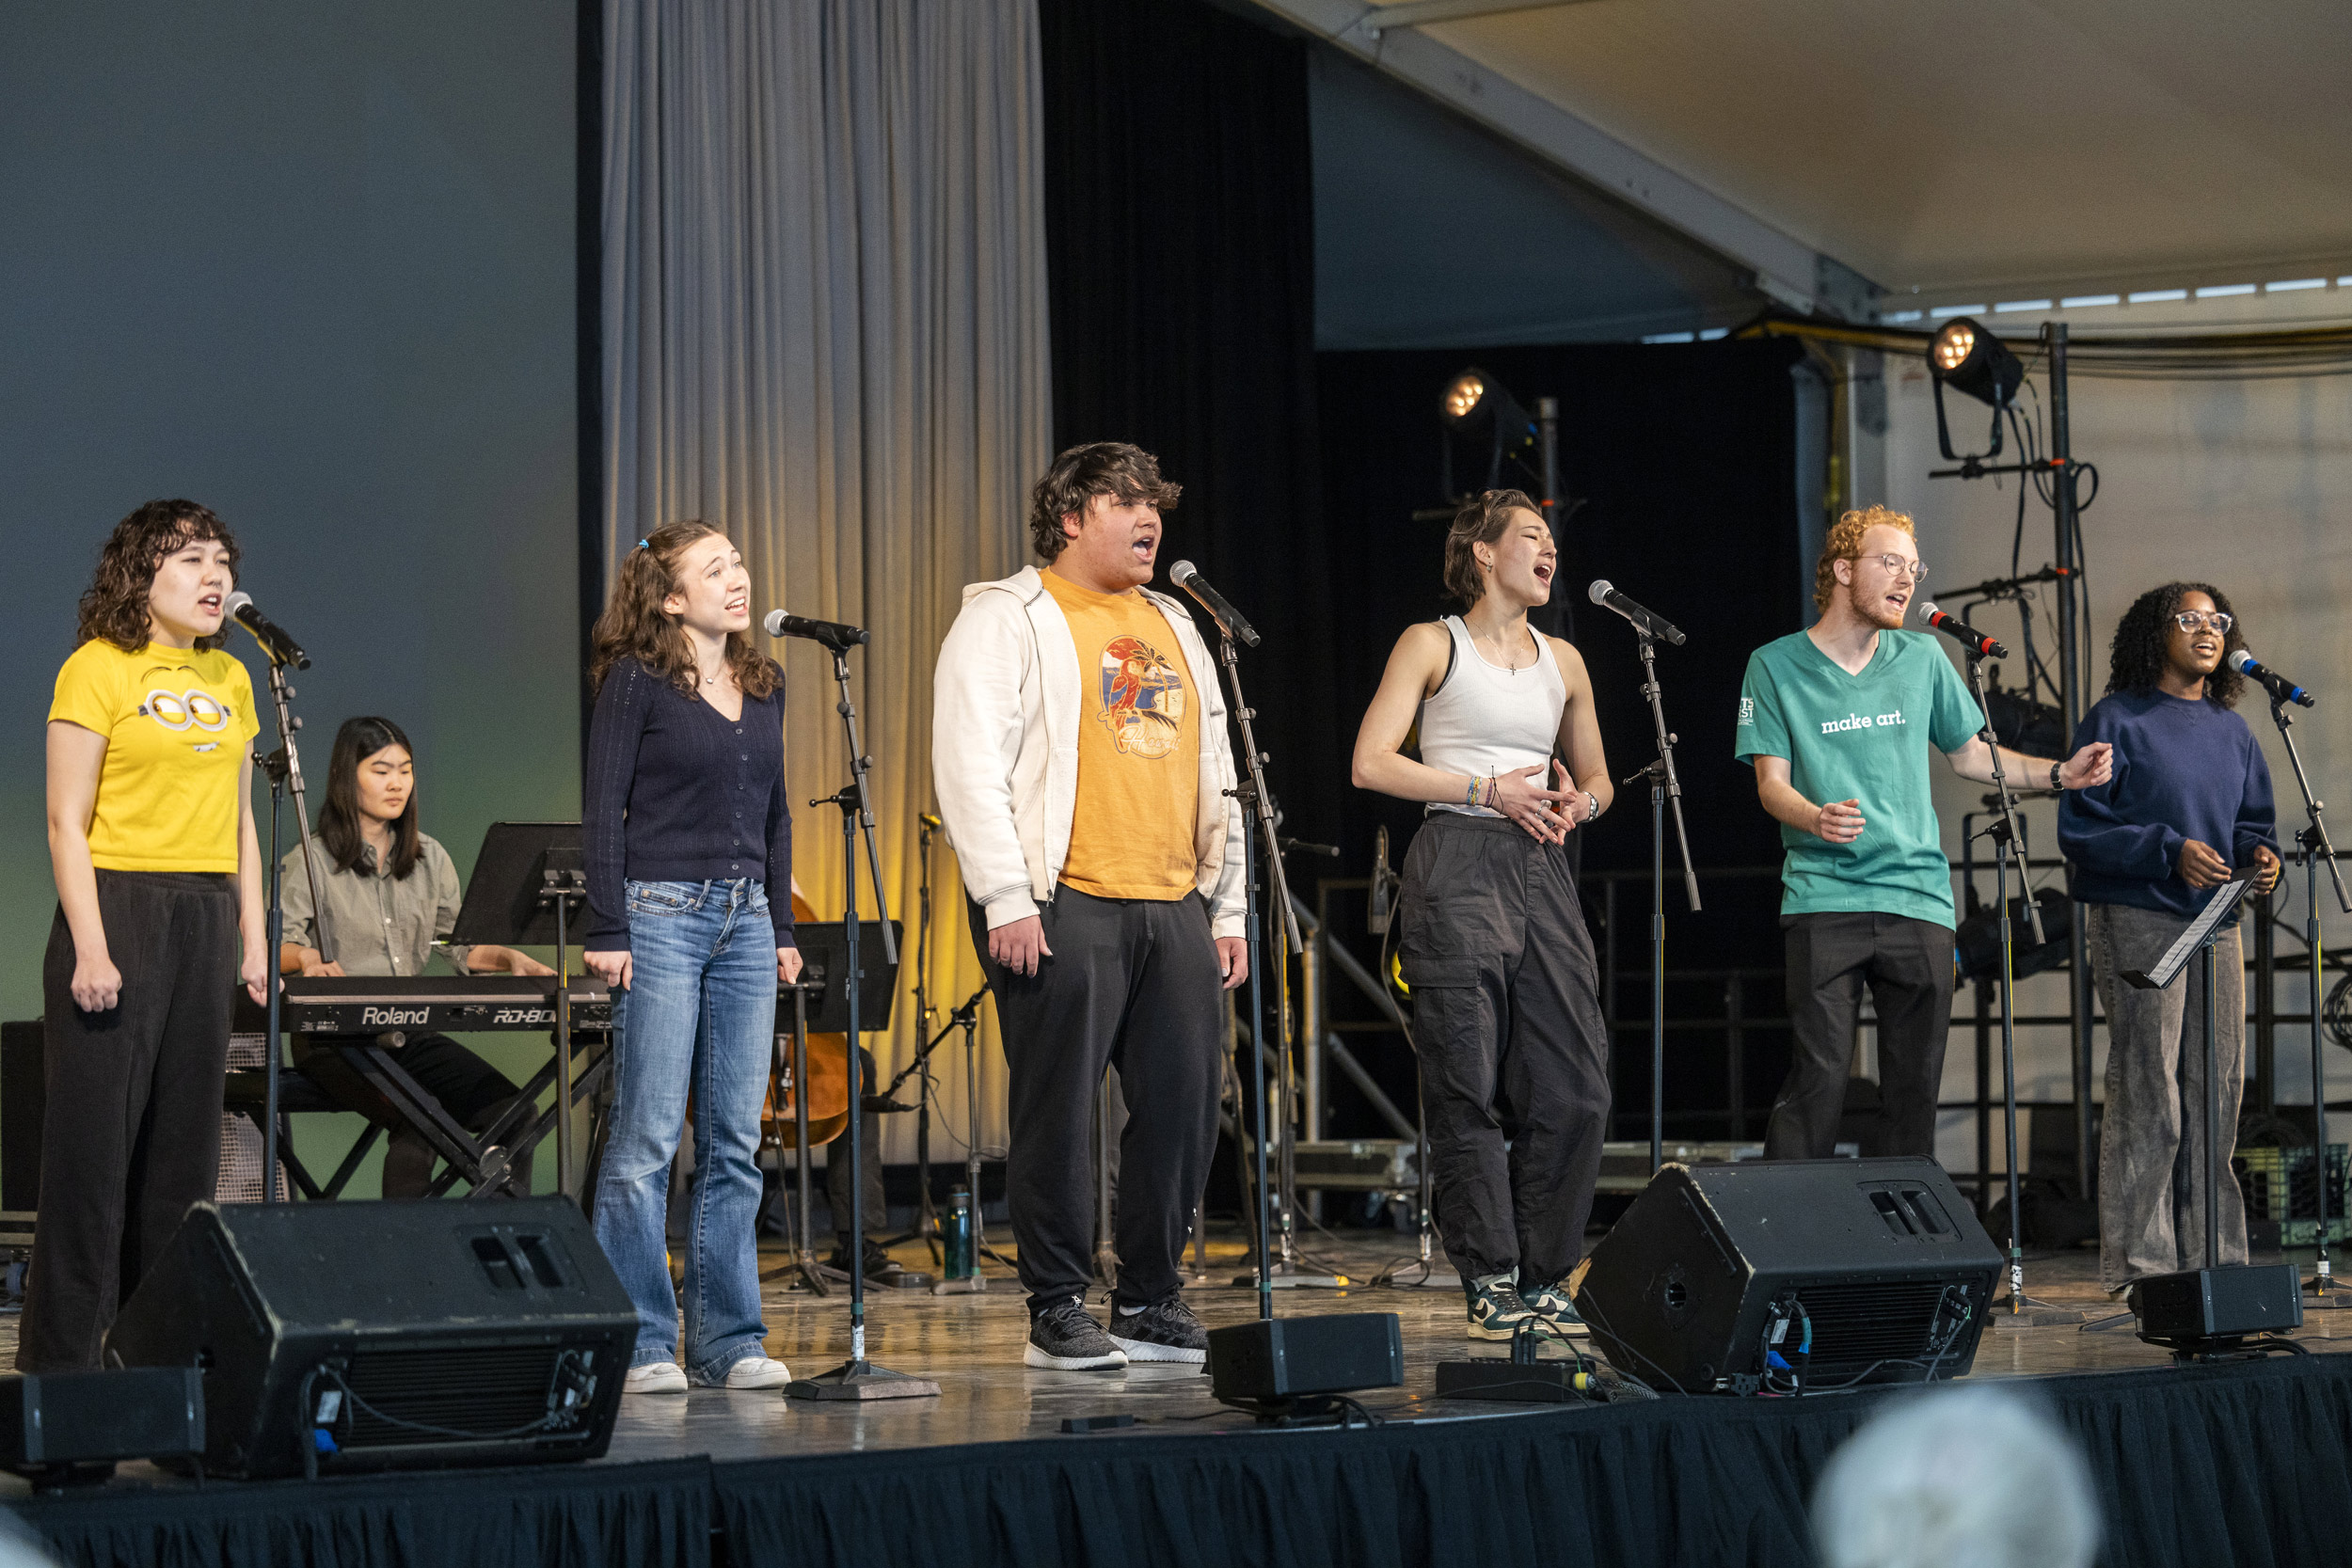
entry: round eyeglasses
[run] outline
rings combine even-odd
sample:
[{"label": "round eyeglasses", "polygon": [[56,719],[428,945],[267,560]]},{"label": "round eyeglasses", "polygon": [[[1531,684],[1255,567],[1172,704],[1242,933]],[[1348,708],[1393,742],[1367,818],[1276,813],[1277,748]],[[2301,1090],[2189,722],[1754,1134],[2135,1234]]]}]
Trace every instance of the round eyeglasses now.
[{"label": "round eyeglasses", "polygon": [[1924,562],[1911,561],[1891,552],[1872,557],[1854,557],[1858,561],[1867,559],[1879,561],[1890,575],[1908,575],[1915,583],[1923,580],[1930,570]]}]

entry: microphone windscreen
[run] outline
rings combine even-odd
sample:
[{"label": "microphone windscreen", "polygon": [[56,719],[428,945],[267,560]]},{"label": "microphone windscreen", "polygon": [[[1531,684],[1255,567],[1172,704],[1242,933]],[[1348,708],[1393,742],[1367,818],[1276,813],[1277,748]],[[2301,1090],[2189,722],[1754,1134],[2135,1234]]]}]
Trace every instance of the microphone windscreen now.
[{"label": "microphone windscreen", "polygon": [[2249,673],[2249,667],[2256,665],[2259,661],[2251,655],[2250,650],[2240,648],[2231,652],[2228,657],[2228,662],[2233,669],[2241,673]]},{"label": "microphone windscreen", "polygon": [[1609,594],[1613,591],[1613,586],[1610,579],[1595,579],[1589,587],[1588,595],[1591,601],[1596,604],[1605,604]]},{"label": "microphone windscreen", "polygon": [[1933,602],[1922,600],[1918,606],[1920,618],[1928,624],[1932,625],[1941,612]]},{"label": "microphone windscreen", "polygon": [[1186,585],[1198,575],[1197,567],[1188,560],[1180,560],[1171,566],[1169,574],[1170,581],[1179,587]]},{"label": "microphone windscreen", "polygon": [[771,637],[783,637],[787,615],[785,610],[779,609],[770,612],[762,621],[763,630]]},{"label": "microphone windscreen", "polygon": [[250,607],[254,602],[250,594],[240,589],[231,592],[224,601],[224,612],[232,617],[241,611]]}]

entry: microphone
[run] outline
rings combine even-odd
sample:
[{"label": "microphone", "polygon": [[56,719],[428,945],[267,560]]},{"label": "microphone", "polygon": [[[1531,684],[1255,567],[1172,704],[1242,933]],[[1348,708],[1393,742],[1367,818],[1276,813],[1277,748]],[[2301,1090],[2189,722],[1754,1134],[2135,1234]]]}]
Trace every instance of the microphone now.
[{"label": "microphone", "polygon": [[1933,603],[1923,601],[1919,607],[1921,617],[1927,625],[1954,638],[1969,650],[1971,657],[2007,658],[2009,652],[2003,644],[1955,617],[1941,611]]},{"label": "microphone", "polygon": [[938,831],[944,827],[943,819],[935,814],[927,812],[919,814],[918,819],[923,828],[931,831]]},{"label": "microphone", "polygon": [[1259,635],[1230,603],[1202,578],[1194,564],[1187,560],[1180,560],[1170,568],[1170,581],[1196,600],[1211,616],[1225,635],[1251,647],[1257,646],[1261,640]]},{"label": "microphone", "polygon": [[1375,865],[1372,875],[1367,929],[1370,934],[1385,935],[1391,927],[1391,886],[1395,878],[1388,863],[1388,832],[1385,824],[1379,827],[1375,840]]},{"label": "microphone", "polygon": [[251,634],[271,662],[302,670],[310,668],[310,661],[304,650],[282,629],[259,613],[249,594],[238,590],[230,593],[225,601],[227,613]]},{"label": "microphone", "polygon": [[2247,649],[2241,648],[2230,654],[2227,661],[2233,670],[2259,682],[2269,691],[2275,702],[2290,703],[2308,707],[2314,705],[2315,699],[2310,692],[2262,664]]},{"label": "microphone", "polygon": [[1685,634],[1662,617],[1616,590],[1608,579],[1595,579],[1588,591],[1592,603],[1615,610],[1645,635],[1661,639],[1678,646],[1686,641]]},{"label": "microphone", "polygon": [[771,637],[794,637],[811,640],[837,653],[868,642],[869,634],[866,629],[853,626],[791,615],[782,609],[771,612],[762,622],[763,630]]}]

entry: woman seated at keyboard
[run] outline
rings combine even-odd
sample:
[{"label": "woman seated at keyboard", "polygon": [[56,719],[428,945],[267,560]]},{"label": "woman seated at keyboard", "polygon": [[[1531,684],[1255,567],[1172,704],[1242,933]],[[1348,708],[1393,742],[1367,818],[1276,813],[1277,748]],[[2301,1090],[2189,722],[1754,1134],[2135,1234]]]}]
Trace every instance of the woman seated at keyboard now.
[{"label": "woman seated at keyboard", "polygon": [[[335,740],[315,834],[331,962],[320,952],[311,890],[298,844],[281,865],[284,911],[280,968],[308,976],[414,976],[422,974],[435,947],[453,927],[461,901],[460,879],[446,849],[418,828],[413,747],[399,727],[387,718],[360,717],[343,722]],[[483,1059],[445,1035],[413,1037],[397,1056],[399,1066],[438,1102],[453,1119],[477,1133],[490,1127],[519,1092],[514,1084]],[[295,1037],[295,1067],[337,1100],[387,1120],[390,1108],[331,1048]],[[429,1184],[435,1151],[415,1128],[394,1125],[385,1157],[381,1189],[386,1198],[421,1197]],[[488,945],[443,947],[451,961],[466,971],[551,976],[551,968],[513,948]]]}]

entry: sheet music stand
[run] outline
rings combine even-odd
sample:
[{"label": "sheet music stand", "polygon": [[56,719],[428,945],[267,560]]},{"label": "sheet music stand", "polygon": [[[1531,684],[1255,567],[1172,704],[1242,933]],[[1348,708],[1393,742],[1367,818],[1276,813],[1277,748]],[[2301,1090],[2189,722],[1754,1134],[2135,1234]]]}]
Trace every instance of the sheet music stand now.
[{"label": "sheet music stand", "polygon": [[586,908],[587,890],[580,822],[495,822],[488,827],[450,942],[462,945],[555,946],[556,1019],[553,1030],[557,1088],[556,1123],[560,1194],[576,1199],[572,1117],[574,1096],[570,1010],[569,934],[572,918]]},{"label": "sheet music stand", "polygon": [[[808,1109],[807,1036],[812,1032],[847,1033],[850,1023],[850,988],[832,981],[849,971],[847,923],[796,922],[794,936],[803,962],[800,981],[781,989],[780,1002],[790,1005],[793,1023],[775,1037],[779,1056],[787,1037],[792,1041],[789,1071],[795,1103],[797,1208],[795,1261],[761,1275],[764,1280],[794,1274],[815,1294],[826,1295],[826,1268],[816,1260],[813,1238]],[[860,1033],[887,1029],[898,967],[886,958],[868,967],[857,998]],[[859,931],[862,953],[885,954],[898,951],[899,923],[890,922],[892,941],[885,946],[882,921],[861,921]],[[852,1182],[862,1180],[860,1141],[851,1136]],[[855,1240],[852,1268],[862,1268],[862,1238]],[[851,1118],[862,1115],[863,1105],[850,1106]]]},{"label": "sheet music stand", "polygon": [[[2250,890],[2257,867],[2234,868],[2231,880],[2218,886],[2196,918],[2151,969],[2120,971],[2122,979],[2138,989],[2163,989],[2178,977],[2193,956],[2201,960],[2203,993],[2202,1212],[2204,1242],[2202,1267],[2136,1281],[2130,1298],[2141,1339],[2173,1349],[2176,1360],[2236,1352],[2248,1336],[2301,1324],[2300,1285],[2295,1266],[2222,1265],[2219,1259],[2217,1145],[2219,1085],[2217,1080],[2216,942],[2223,922],[2234,913]],[[2204,1305],[2205,1332],[2185,1332],[2175,1305],[2184,1296]],[[2225,1313],[2214,1310],[2217,1297],[2229,1303]]]}]

